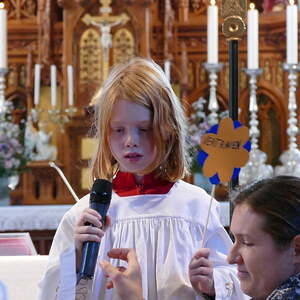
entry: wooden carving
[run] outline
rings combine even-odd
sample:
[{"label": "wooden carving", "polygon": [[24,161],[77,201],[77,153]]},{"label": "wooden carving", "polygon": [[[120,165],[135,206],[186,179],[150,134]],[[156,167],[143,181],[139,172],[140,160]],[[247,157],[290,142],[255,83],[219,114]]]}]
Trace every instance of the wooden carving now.
[{"label": "wooden carving", "polygon": [[191,0],[191,5],[192,9],[195,13],[200,14],[204,12],[206,8],[206,6],[207,6],[205,2],[207,1],[203,0]]},{"label": "wooden carving", "polygon": [[127,29],[122,28],[116,31],[113,37],[113,64],[116,64],[128,61],[129,60],[135,56],[135,43],[134,38],[132,33]]},{"label": "wooden carving", "polygon": [[79,68],[80,76],[80,83],[81,87],[90,83],[95,83],[100,86],[102,78],[102,74],[101,70],[102,64],[102,54],[101,47],[99,41],[99,33],[94,29],[90,28],[90,29],[85,30],[81,37],[79,46],[80,60],[79,59],[80,65],[80,70]]},{"label": "wooden carving", "polygon": [[174,28],[175,16],[173,8],[172,10],[171,1],[169,0],[165,0],[164,22],[164,59],[167,60],[172,60],[172,55],[171,51],[175,50],[174,49],[174,45],[173,41],[174,35]]},{"label": "wooden carving", "polygon": [[27,18],[31,18],[35,17],[37,9],[36,1],[35,0],[17,1],[10,0],[5,3],[6,8],[8,11],[8,15],[9,19],[16,19],[18,20]]},{"label": "wooden carving", "polygon": [[[7,76],[7,96],[11,99],[11,90],[15,93],[21,89],[23,94],[13,99],[24,99],[29,111],[32,105],[33,83],[33,70],[35,62],[43,64],[41,105],[45,112],[49,108],[50,97],[46,86],[49,75],[49,65],[55,63],[61,72],[58,83],[62,92],[62,109],[68,107],[67,74],[67,65],[73,65],[74,71],[75,105],[78,109],[78,115],[67,125],[65,134],[56,133],[56,144],[59,151],[58,156],[66,174],[75,190],[79,190],[79,197],[88,191],[80,188],[82,166],[80,158],[80,150],[81,140],[86,134],[90,125],[87,120],[84,110],[103,81],[103,45],[107,45],[109,57],[106,62],[111,66],[137,55],[151,58],[162,66],[165,59],[172,59],[172,81],[181,99],[186,100],[187,106],[200,97],[206,97],[209,91],[208,76],[203,64],[206,60],[207,26],[206,13],[210,0],[54,0],[4,0],[8,15],[8,59],[10,72]],[[287,74],[280,66],[286,59],[285,42],[285,14],[281,12],[274,14],[262,13],[262,0],[253,0],[260,9],[260,66],[264,71],[257,82],[258,92],[267,96],[270,108],[259,118],[262,125],[261,146],[276,164],[277,155],[270,153],[270,149],[265,148],[268,142],[267,128],[280,128],[275,132],[280,138],[275,153],[285,150],[287,144],[286,127],[288,113],[286,100],[288,95]],[[217,94],[224,110],[227,108],[229,71],[228,64],[228,43],[220,31],[219,57],[224,66],[218,77]],[[26,203],[41,203],[42,199],[37,202],[34,194],[25,184],[37,185],[39,171],[47,166],[32,167],[32,173],[28,173],[21,194]],[[241,120],[248,122],[247,112],[249,99],[248,78],[241,72],[240,90],[241,94]],[[218,6],[225,5],[226,10],[235,12],[236,16],[241,17],[245,11],[246,0],[215,0]],[[61,198],[50,197],[47,203],[70,202],[72,196],[57,190],[64,189],[55,179],[53,183],[54,189]],[[239,44],[240,67],[246,66],[247,58],[246,34],[242,35]],[[82,17],[88,14],[97,18],[92,21],[101,22],[101,27],[84,24]],[[123,12],[129,17],[128,21],[121,24],[114,24]],[[300,89],[297,93],[297,101],[299,106],[300,93]],[[86,159],[83,163],[85,168],[89,165]],[[104,23],[109,15],[110,24]],[[278,124],[273,121],[279,115]],[[106,11],[106,18],[103,12],[101,8]],[[261,110],[265,107],[260,105]]]},{"label": "wooden carving", "polygon": [[50,0],[39,0],[38,5],[38,18],[39,30],[38,34],[39,38],[39,61],[44,64],[47,65],[51,65],[52,47],[52,1]]}]

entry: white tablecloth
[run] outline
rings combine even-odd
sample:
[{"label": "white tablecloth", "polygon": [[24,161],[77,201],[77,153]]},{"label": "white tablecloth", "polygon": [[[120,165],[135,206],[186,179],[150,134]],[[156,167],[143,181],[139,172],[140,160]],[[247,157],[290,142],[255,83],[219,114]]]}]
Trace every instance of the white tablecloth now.
[{"label": "white tablecloth", "polygon": [[7,290],[9,300],[37,300],[37,285],[42,277],[48,260],[48,256],[43,256],[37,255],[35,256],[0,256],[0,281],[3,283]]},{"label": "white tablecloth", "polygon": [[59,223],[65,213],[72,205],[58,205],[36,206],[37,205],[29,206],[25,205],[23,206],[14,206],[0,207],[0,231],[18,231],[41,230],[56,230]]},{"label": "white tablecloth", "polygon": [[[0,207],[0,232],[9,231],[19,231],[42,230],[56,230],[59,223],[61,219],[64,214],[72,205],[64,205],[32,206],[27,206],[16,206]],[[221,221],[224,226],[229,226],[229,202],[220,202],[221,214],[220,212]]]}]

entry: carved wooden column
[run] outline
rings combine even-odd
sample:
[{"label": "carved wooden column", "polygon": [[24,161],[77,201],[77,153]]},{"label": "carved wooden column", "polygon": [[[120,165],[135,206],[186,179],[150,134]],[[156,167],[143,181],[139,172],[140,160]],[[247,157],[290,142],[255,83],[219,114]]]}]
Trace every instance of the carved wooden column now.
[{"label": "carved wooden column", "polygon": [[[180,81],[181,89],[181,94],[182,102],[185,106],[188,102],[187,100],[188,92],[188,60],[187,49],[186,45],[184,41],[182,41],[181,44],[181,83]],[[186,106],[185,108],[186,112],[188,109]]]},{"label": "carved wooden column", "polygon": [[174,35],[174,31],[175,13],[173,9],[172,8],[170,0],[165,0],[164,19],[164,60],[172,62],[174,57],[175,56],[171,53],[176,51],[176,44],[174,41],[175,36]]},{"label": "carved wooden column", "polygon": [[153,17],[151,13],[151,6],[154,1],[152,0],[147,0],[139,1],[138,3],[134,3],[134,1],[130,0],[124,0],[125,4],[124,8],[126,7],[131,16],[134,16],[134,19],[132,21],[137,33],[137,41],[139,48],[138,56],[147,57],[151,58],[151,47],[150,43],[152,31],[152,19]]},{"label": "carved wooden column", "polygon": [[182,22],[187,22],[188,18],[189,8],[189,0],[179,0],[179,21]]},{"label": "carved wooden column", "polygon": [[[75,27],[81,16],[85,10],[81,5],[84,5],[84,3],[77,3],[73,1],[62,0],[58,0],[58,4],[63,8],[63,37],[62,52],[63,58],[62,60],[63,64],[62,68],[64,89],[63,90],[63,103],[66,108],[68,104],[67,101],[68,97],[67,90],[67,65],[73,65],[74,71],[75,74],[78,72],[77,60],[74,53],[74,37]],[[76,87],[74,91],[75,95],[75,106],[79,105],[76,100],[77,92],[76,94]],[[75,86],[79,83],[75,75]],[[79,111],[79,115],[81,113],[83,116],[83,111]]]},{"label": "carved wooden column", "polygon": [[53,52],[52,42],[53,40],[53,4],[51,0],[39,0],[38,5],[38,14],[37,18],[38,22],[38,36],[39,54],[38,61],[46,65],[50,65],[51,63]]},{"label": "carved wooden column", "polygon": [[27,60],[26,69],[27,75],[26,79],[25,86],[27,97],[27,112],[30,112],[33,106],[33,78],[34,80],[32,71],[33,69],[33,47],[34,46],[30,45],[26,48],[28,49]]}]

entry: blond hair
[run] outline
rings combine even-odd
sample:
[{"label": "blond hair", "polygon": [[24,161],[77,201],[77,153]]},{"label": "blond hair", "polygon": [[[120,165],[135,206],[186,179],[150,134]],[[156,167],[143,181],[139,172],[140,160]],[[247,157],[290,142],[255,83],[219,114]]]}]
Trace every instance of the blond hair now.
[{"label": "blond hair", "polygon": [[111,179],[113,174],[117,167],[117,163],[112,154],[110,148],[109,138],[110,134],[110,122],[113,106],[118,100],[122,99],[136,103],[144,106],[150,110],[153,118],[153,131],[154,139],[157,149],[157,155],[153,162],[145,169],[140,173],[145,174],[155,171],[158,177],[165,180],[174,181],[182,178],[186,175],[188,167],[186,145],[186,125],[184,113],[180,104],[170,84],[160,66],[150,60],[142,58],[135,58],[124,64],[120,64],[114,67],[110,73],[102,88],[95,96],[95,119],[96,137],[99,141],[97,150],[92,163],[92,174],[93,178],[100,178]]}]

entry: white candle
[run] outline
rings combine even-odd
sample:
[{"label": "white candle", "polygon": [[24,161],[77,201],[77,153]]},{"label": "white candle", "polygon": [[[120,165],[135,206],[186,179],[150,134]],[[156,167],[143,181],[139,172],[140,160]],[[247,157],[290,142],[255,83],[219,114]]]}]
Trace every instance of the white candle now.
[{"label": "white candle", "polygon": [[51,103],[52,107],[55,107],[56,105],[56,95],[57,97],[56,92],[56,67],[55,65],[51,65],[50,69],[51,75]]},{"label": "white candle", "polygon": [[166,76],[169,81],[170,81],[170,80],[171,64],[169,60],[165,60],[164,65],[164,71]]},{"label": "white candle", "polygon": [[248,19],[248,24],[247,45],[247,54],[248,52],[247,61],[247,68],[250,69],[258,69],[259,67],[259,49],[258,51],[259,45],[258,31],[259,25],[258,18],[258,11],[253,3],[250,3],[250,8],[247,15]]},{"label": "white candle", "polygon": [[287,63],[290,64],[297,64],[298,62],[298,12],[297,7],[294,3],[294,0],[290,0],[286,10],[286,14],[287,40]]},{"label": "white candle", "polygon": [[0,68],[7,68],[7,11],[4,7],[4,3],[0,3]]},{"label": "white candle", "polygon": [[40,81],[41,69],[41,65],[39,64],[35,64],[35,69],[34,90],[34,104],[36,107],[39,103],[40,93]]},{"label": "white candle", "polygon": [[73,74],[73,69],[72,65],[68,65],[67,68],[68,86],[68,104],[69,106],[73,106],[74,104],[74,95]]},{"label": "white candle", "polygon": [[210,4],[212,4],[208,6],[208,12],[207,33],[207,62],[210,63],[218,63],[218,8],[215,4],[215,0],[211,0]]}]

